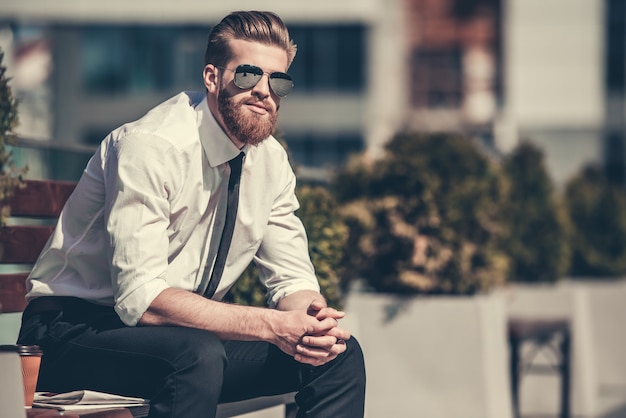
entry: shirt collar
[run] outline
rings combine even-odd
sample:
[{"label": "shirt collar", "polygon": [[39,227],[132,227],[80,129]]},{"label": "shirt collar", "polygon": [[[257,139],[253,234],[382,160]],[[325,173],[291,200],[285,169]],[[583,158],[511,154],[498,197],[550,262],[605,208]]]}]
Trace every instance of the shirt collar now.
[{"label": "shirt collar", "polygon": [[210,110],[208,106],[206,95],[204,98],[196,107],[199,135],[207,159],[211,167],[216,167],[229,161],[234,158],[242,151],[247,154],[248,144],[241,150],[236,147],[220,126]]}]

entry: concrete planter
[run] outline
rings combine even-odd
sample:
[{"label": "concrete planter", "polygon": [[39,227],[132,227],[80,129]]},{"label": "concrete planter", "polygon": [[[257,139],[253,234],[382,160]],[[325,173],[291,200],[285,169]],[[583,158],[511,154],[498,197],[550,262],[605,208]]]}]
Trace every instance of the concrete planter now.
[{"label": "concrete planter", "polygon": [[621,392],[626,394],[626,327],[624,323],[626,319],[626,281],[622,280],[614,281],[592,280],[578,280],[567,283],[568,285],[577,287],[588,294],[592,332],[591,336],[594,343],[595,366],[597,370],[597,380],[601,393]]},{"label": "concrete planter", "polygon": [[361,343],[365,353],[368,378],[366,405],[366,417],[429,418],[510,418],[512,414],[508,366],[508,351],[506,335],[506,312],[504,298],[496,295],[468,297],[420,297],[410,298],[353,291],[347,297],[346,310],[350,321],[358,320],[358,325],[353,322],[350,326]]}]

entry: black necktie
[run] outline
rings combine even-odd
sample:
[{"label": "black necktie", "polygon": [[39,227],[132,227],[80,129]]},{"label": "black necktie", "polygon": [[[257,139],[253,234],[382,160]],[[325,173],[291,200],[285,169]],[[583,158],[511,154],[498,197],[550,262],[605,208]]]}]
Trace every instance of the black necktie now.
[{"label": "black necktie", "polygon": [[[209,299],[213,296],[218,286],[224,269],[227,256],[232,239],[238,207],[240,178],[242,170],[242,163],[244,155],[242,151],[238,156],[228,162],[231,170],[228,185],[228,195],[225,221],[215,262],[207,288],[203,295]],[[210,266],[206,263],[203,277],[204,279],[208,273]]]}]

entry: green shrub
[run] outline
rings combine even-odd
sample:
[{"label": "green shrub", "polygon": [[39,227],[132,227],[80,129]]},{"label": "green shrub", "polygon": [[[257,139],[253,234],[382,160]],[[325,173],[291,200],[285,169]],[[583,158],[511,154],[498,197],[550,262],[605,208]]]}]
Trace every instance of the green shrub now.
[{"label": "green shrub", "polygon": [[[14,131],[18,124],[18,103],[12,92],[9,83],[10,79],[6,75],[6,67],[2,64],[4,56],[4,52],[0,48],[0,202],[4,202],[11,197],[15,188],[20,187],[22,183],[21,176],[25,170],[18,170],[13,166],[12,155],[8,147],[14,143],[16,136]],[[4,225],[9,213],[9,207],[4,203],[0,203],[0,224]]]},{"label": "green shrub", "polygon": [[566,211],[554,189],[544,163],[543,153],[535,146],[528,143],[521,143],[504,162],[504,169],[510,179],[511,191],[506,213],[509,233],[504,246],[511,260],[510,281],[543,282],[553,282],[563,277],[567,272],[570,264],[569,225]]},{"label": "green shrub", "polygon": [[[339,289],[339,274],[348,235],[347,228],[340,216],[334,199],[326,189],[320,186],[315,187],[305,186],[297,188],[297,195],[301,206],[297,213],[306,228],[309,241],[309,251],[321,288],[321,292],[325,297],[329,305],[340,308],[341,304]],[[265,290],[258,280],[258,274],[255,267],[252,263],[236,284],[227,295],[226,300],[230,302],[255,306],[266,306]]]},{"label": "green shrub", "polygon": [[451,134],[402,134],[395,137],[386,147],[386,153],[380,160],[370,161],[364,156],[352,162],[335,177],[333,187],[350,231],[346,261],[346,272],[354,273],[345,279],[362,278],[377,291],[399,293],[428,293],[469,294],[487,290],[507,279],[508,258],[497,248],[505,232],[502,209],[507,193],[507,181],[494,163],[467,137]]},{"label": "green shrub", "polygon": [[623,276],[626,272],[626,193],[622,186],[614,185],[610,183],[603,170],[598,167],[588,166],[566,185],[566,199],[569,209],[573,227],[572,240],[573,253],[572,257],[571,276]]}]

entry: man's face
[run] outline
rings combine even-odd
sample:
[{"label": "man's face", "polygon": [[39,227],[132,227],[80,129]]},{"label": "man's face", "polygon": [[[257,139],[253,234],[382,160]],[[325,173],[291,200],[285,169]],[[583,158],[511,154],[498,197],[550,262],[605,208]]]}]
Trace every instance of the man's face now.
[{"label": "man's face", "polygon": [[[209,92],[209,105],[221,126],[237,146],[241,147],[246,144],[256,145],[272,134],[276,128],[280,98],[274,94],[269,85],[268,73],[275,72],[283,72],[287,70],[288,60],[286,51],[277,47],[241,40],[231,40],[232,59],[222,68],[216,68],[208,64],[204,72],[205,85]],[[241,89],[234,84],[234,70],[241,64],[255,65],[260,68],[266,73],[256,85],[247,89]]]}]

